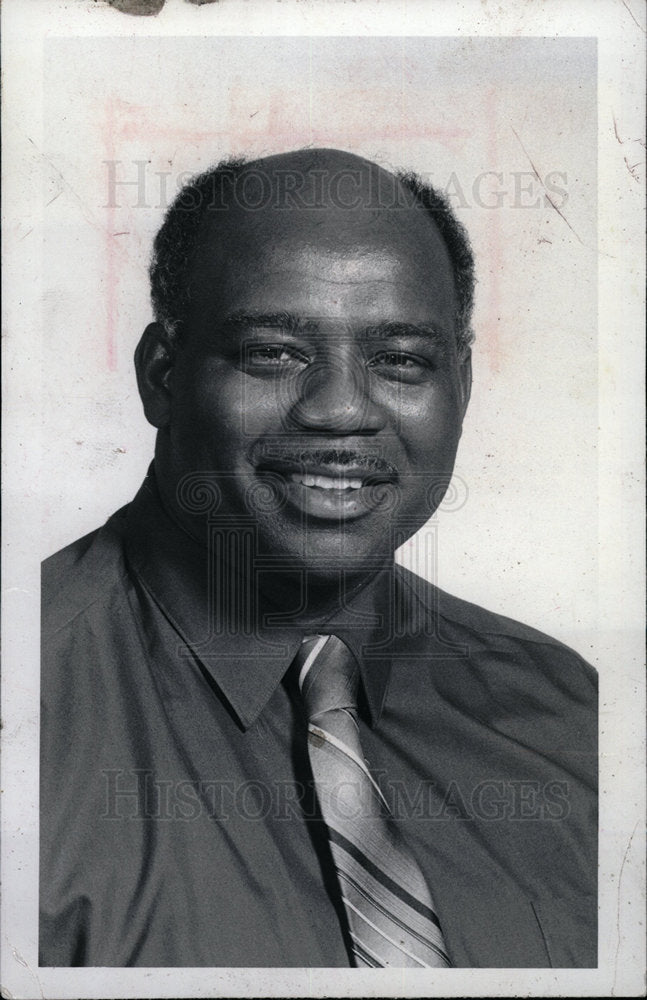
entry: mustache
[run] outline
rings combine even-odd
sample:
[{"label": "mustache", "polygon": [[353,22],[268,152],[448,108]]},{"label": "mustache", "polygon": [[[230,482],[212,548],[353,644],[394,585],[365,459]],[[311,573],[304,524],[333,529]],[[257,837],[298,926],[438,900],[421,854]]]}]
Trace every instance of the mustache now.
[{"label": "mustache", "polygon": [[252,457],[254,464],[261,468],[270,467],[273,461],[298,466],[323,466],[350,467],[394,479],[398,478],[398,469],[380,455],[366,453],[350,449],[328,448],[312,448],[290,449],[274,445],[261,445],[254,449]]}]

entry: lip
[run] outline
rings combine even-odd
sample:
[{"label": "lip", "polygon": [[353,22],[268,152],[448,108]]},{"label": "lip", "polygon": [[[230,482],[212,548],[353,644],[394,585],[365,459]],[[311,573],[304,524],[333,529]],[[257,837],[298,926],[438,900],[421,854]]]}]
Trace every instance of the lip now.
[{"label": "lip", "polygon": [[330,479],[347,481],[360,480],[363,486],[372,486],[384,483],[396,483],[397,475],[372,469],[360,464],[322,463],[298,462],[286,459],[277,459],[257,466],[257,472],[262,473],[277,474],[287,479],[293,476],[312,477],[321,477]]},{"label": "lip", "polygon": [[376,491],[375,486],[387,488],[395,482],[395,476],[368,469],[359,465],[311,465],[282,461],[269,464],[258,470],[261,477],[263,473],[280,476],[285,484],[285,494],[288,505],[309,516],[326,520],[349,520],[365,516],[380,508],[384,500],[383,490]]}]

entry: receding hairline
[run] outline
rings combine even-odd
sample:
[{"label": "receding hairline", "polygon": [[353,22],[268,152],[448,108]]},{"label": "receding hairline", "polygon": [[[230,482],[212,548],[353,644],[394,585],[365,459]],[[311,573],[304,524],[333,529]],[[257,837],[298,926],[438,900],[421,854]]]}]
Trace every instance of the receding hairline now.
[{"label": "receding hairline", "polygon": [[[265,171],[274,174],[274,179],[300,171],[314,176],[338,171],[348,174],[361,174],[366,178],[376,179],[382,184],[381,191],[397,192],[398,198],[404,198],[404,207],[421,211],[433,225],[430,231],[439,237],[449,258],[457,304],[455,321],[457,341],[462,351],[467,350],[475,337],[470,325],[475,285],[474,260],[468,233],[458,218],[445,193],[436,189],[419,175],[407,170],[391,170],[374,161],[347,151],[331,148],[306,148],[249,159],[239,156],[232,156],[193,176],[182,189],[169,209],[155,239],[150,267],[151,294],[156,320],[162,324],[172,338],[178,336],[192,300],[190,276],[196,264],[205,236],[203,225],[208,219],[220,217],[241,178],[254,173],[261,178]],[[218,187],[220,202],[212,212],[214,193]],[[373,208],[385,208],[379,201]]]},{"label": "receding hairline", "polygon": [[[229,186],[221,194],[220,211],[204,210],[199,223],[191,270],[195,273],[207,241],[214,235],[225,241],[236,236],[236,231],[227,230],[223,223],[231,211],[238,215],[234,225],[240,224],[241,232],[254,227],[254,217],[265,218],[269,212],[276,221],[277,239],[291,236],[289,222],[294,212],[312,219],[314,233],[321,212],[338,213],[340,220],[354,214],[359,223],[366,218],[368,231],[380,215],[380,221],[399,229],[401,238],[422,241],[427,234],[441,247],[453,276],[451,254],[443,233],[436,221],[399,175],[366,158],[337,149],[306,149],[265,156],[247,161],[235,161],[231,169]],[[304,186],[297,188],[290,184],[281,192],[281,182],[287,174],[301,176],[306,182]],[[246,177],[255,179],[259,186],[253,191],[240,187]],[[351,182],[350,189],[338,189],[331,184],[331,179]],[[260,187],[264,182],[270,186],[265,193],[265,202],[260,199]],[[405,225],[398,224],[405,218],[397,209],[406,209]],[[351,183],[359,176],[356,190]],[[322,198],[315,205],[312,200],[315,196]],[[246,199],[251,199],[252,204],[244,204]]]},{"label": "receding hairline", "polygon": [[[350,152],[333,148],[306,148],[259,157],[252,160],[238,159],[232,160],[229,170],[234,185],[250,177],[259,179],[268,178],[276,185],[288,174],[300,173],[312,182],[327,178],[330,192],[330,179],[350,179],[358,175],[363,182],[378,181],[382,183],[379,189],[371,188],[373,194],[388,195],[388,187],[395,189],[409,208],[422,208],[419,201],[412,195],[412,191],[402,179],[403,174],[389,169],[377,162]],[[365,205],[376,208],[391,207],[388,203],[383,206],[378,200]],[[224,161],[216,170],[223,168],[226,175],[229,162]],[[296,195],[296,190],[292,187],[287,194]]]},{"label": "receding hairline", "polygon": [[304,165],[307,170],[308,161],[319,166],[329,168],[333,166],[344,165],[344,162],[371,170],[378,170],[397,179],[397,172],[389,170],[377,162],[352,152],[332,147],[304,147],[300,149],[270,154],[252,159],[241,159],[235,162],[240,163],[239,172],[241,173],[248,169],[257,168],[262,165],[273,167],[281,167],[294,164]]}]

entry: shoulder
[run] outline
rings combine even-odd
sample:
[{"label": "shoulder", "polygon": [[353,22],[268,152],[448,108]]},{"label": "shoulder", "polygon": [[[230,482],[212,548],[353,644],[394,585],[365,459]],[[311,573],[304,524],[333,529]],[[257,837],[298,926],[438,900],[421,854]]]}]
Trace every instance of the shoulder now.
[{"label": "shoulder", "polygon": [[585,685],[597,691],[597,671],[574,650],[555,638],[532,627],[459,598],[444,591],[403,567],[397,566],[397,575],[401,586],[411,600],[420,604],[427,616],[436,618],[446,626],[447,634],[466,638],[475,653],[481,648],[499,653],[498,661],[509,656],[519,664],[528,660],[549,672],[557,669],[563,673],[567,670]]},{"label": "shoulder", "polygon": [[128,505],[112,515],[102,527],[82,537],[46,559],[41,565],[42,630],[44,635],[51,634],[63,628],[97,602],[104,602],[109,592],[126,574],[123,552],[123,530],[128,509]]}]

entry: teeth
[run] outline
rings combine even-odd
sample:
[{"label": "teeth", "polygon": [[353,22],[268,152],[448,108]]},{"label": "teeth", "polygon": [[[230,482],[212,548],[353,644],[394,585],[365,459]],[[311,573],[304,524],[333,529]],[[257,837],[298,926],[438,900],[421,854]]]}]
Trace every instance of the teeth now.
[{"label": "teeth", "polygon": [[326,490],[339,490],[360,489],[363,484],[361,478],[355,478],[347,479],[318,475],[303,475],[295,473],[290,475],[290,480],[308,487],[317,487]]}]

